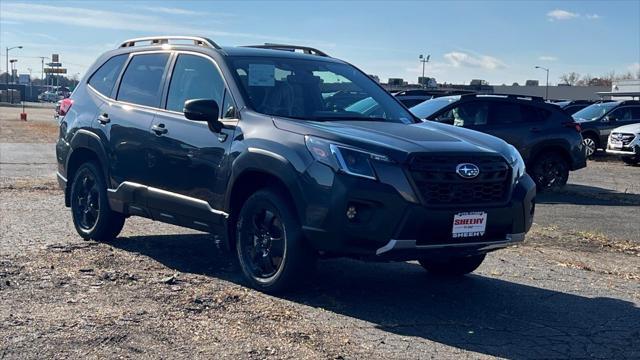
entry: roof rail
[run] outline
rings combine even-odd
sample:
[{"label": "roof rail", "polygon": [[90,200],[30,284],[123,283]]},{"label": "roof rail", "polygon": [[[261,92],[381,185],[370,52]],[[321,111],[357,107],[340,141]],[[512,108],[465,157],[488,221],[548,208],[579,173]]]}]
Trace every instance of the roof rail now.
[{"label": "roof rail", "polygon": [[329,57],[330,56],[320,50],[311,47],[294,45],[269,43],[266,43],[262,45],[249,45],[244,47],[259,48],[270,49],[287,51],[294,52],[298,50],[302,51],[303,53],[325,57]]},{"label": "roof rail", "polygon": [[478,93],[474,93],[476,94],[463,94],[460,96],[467,97],[472,96],[479,97],[477,96],[483,97],[481,96],[489,97],[493,96],[498,97],[505,97],[509,99],[522,100],[527,100],[539,102],[544,102],[544,98],[538,96],[522,95],[511,94],[489,93],[484,94]]},{"label": "roof rail", "polygon": [[125,41],[119,46],[120,48],[131,47],[140,45],[136,43],[149,43],[145,45],[150,45],[169,44],[170,41],[179,40],[183,40],[192,41],[193,45],[200,46],[210,47],[216,49],[220,49],[221,47],[211,40],[207,38],[203,37],[191,36],[153,36],[151,37],[145,37],[130,39]]}]

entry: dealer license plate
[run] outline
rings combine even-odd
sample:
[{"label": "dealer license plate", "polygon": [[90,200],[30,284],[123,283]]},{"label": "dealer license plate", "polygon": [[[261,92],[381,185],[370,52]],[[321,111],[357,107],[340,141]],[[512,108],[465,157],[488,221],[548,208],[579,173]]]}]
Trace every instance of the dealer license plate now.
[{"label": "dealer license plate", "polygon": [[462,212],[454,215],[452,231],[452,237],[456,238],[479,237],[484,236],[486,230],[487,216],[487,212]]},{"label": "dealer license plate", "polygon": [[610,147],[614,149],[619,149],[623,147],[623,145],[621,141],[615,140],[611,140],[610,143]]}]

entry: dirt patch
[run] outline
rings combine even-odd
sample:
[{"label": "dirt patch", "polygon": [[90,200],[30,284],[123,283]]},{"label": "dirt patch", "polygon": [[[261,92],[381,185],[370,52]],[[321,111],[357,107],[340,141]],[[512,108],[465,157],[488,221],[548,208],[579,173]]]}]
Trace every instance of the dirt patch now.
[{"label": "dirt patch", "polygon": [[28,116],[28,121],[20,121],[21,108],[11,107],[0,107],[0,142],[23,143],[52,143],[56,141],[58,136],[58,124],[53,116],[56,110],[49,108],[31,108],[25,109]]}]

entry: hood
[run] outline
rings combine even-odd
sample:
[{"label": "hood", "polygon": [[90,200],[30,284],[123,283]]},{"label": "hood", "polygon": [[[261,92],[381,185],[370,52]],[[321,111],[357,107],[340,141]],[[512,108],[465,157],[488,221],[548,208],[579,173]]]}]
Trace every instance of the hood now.
[{"label": "hood", "polygon": [[612,130],[612,134],[614,132],[621,133],[619,132],[626,133],[640,134],[640,123],[635,123],[637,124],[633,124],[621,126],[616,128]]},{"label": "hood", "polygon": [[508,144],[499,138],[479,132],[450,125],[431,122],[408,124],[374,121],[330,121],[322,122],[293,120],[274,118],[274,125],[283,130],[294,132],[303,135],[315,136],[382,154],[389,156],[399,162],[404,162],[411,153],[465,153],[490,154],[500,154],[507,158],[509,151]]}]

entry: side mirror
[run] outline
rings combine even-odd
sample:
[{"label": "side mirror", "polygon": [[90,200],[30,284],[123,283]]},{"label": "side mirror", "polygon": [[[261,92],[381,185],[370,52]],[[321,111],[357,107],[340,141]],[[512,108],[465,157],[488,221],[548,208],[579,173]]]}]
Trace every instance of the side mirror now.
[{"label": "side mirror", "polygon": [[612,116],[608,115],[606,116],[604,116],[601,120],[601,122],[607,123],[615,120]]},{"label": "side mirror", "polygon": [[186,118],[195,121],[206,121],[210,130],[215,133],[221,133],[223,126],[219,119],[219,107],[216,101],[211,99],[192,99],[185,102],[183,111]]}]

